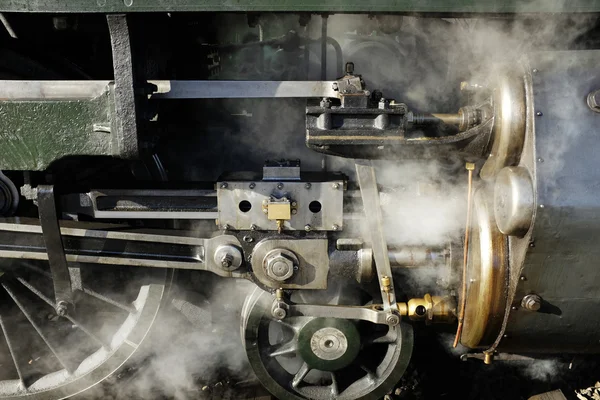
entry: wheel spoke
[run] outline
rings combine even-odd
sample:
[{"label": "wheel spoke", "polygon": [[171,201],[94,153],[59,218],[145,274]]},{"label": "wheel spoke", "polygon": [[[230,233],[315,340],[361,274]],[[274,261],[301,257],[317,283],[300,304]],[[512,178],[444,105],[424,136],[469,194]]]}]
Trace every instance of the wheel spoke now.
[{"label": "wheel spoke", "polygon": [[332,371],[330,374],[331,374],[332,383],[331,386],[331,392],[335,399],[339,394],[339,389],[337,379],[335,374],[336,373]]},{"label": "wheel spoke", "polygon": [[[101,301],[114,306],[123,310],[129,313],[134,313],[136,312],[135,308],[130,306],[126,304],[121,303],[111,299],[83,285],[80,290],[84,293]],[[52,275],[47,271],[45,271],[38,267],[29,263],[23,263],[23,266],[35,272],[48,278],[48,279],[52,279]]]},{"label": "wheel spoke", "polygon": [[311,370],[307,363],[305,362],[304,362],[298,371],[294,376],[292,382],[292,387],[297,388],[298,386],[310,371]]},{"label": "wheel spoke", "polygon": [[111,305],[121,309],[131,314],[135,314],[137,312],[135,308],[131,306],[118,302],[107,297],[88,288],[83,285],[82,292],[103,302]]},{"label": "wheel spoke", "polygon": [[298,334],[301,329],[306,323],[306,317],[295,317],[297,316],[288,317],[283,320],[279,320],[269,315],[268,318],[272,320],[273,322],[282,326],[289,329],[295,333],[293,334]]},{"label": "wheel spoke", "polygon": [[366,340],[365,339],[364,346],[366,347],[374,345],[385,344],[387,345],[392,344],[396,342],[396,339],[391,337],[390,335],[385,335],[383,336],[375,336],[371,337]]},{"label": "wheel spoke", "polygon": [[273,345],[267,350],[267,356],[272,357],[282,356],[295,355],[298,349],[297,339],[294,337],[293,339],[287,342]]},{"label": "wheel spoke", "polygon": [[26,388],[21,370],[17,361],[16,355],[7,331],[2,315],[0,315],[0,326],[2,330],[6,343],[12,359],[20,381],[23,388]]},{"label": "wheel spoke", "polygon": [[[88,329],[79,321],[70,315],[64,316],[73,324],[101,346],[107,349],[109,348],[109,345],[102,340]],[[17,280],[39,298],[41,299],[54,309],[56,309],[55,303],[27,281],[20,277],[17,277]]]},{"label": "wheel spoke", "polygon": [[361,364],[360,367],[367,375],[370,380],[374,381],[378,378],[377,373],[370,368],[363,364]]},{"label": "wheel spoke", "polygon": [[20,301],[17,298],[13,291],[4,283],[2,283],[2,286],[9,295],[20,310],[32,326],[38,335],[54,355],[56,358],[69,374],[72,374],[72,369],[62,358],[58,353],[55,348],[51,345],[47,338],[32,318],[30,314]]},{"label": "wheel spoke", "polygon": [[54,309],[56,307],[53,301],[46,296],[28,282],[23,279],[23,278],[19,277],[15,278],[24,286],[37,296],[39,298],[45,302],[51,307]]}]

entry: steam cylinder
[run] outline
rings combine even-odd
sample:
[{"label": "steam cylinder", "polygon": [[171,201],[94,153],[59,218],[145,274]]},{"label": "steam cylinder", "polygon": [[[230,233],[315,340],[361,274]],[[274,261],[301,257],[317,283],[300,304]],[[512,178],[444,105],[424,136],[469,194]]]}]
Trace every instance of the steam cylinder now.
[{"label": "steam cylinder", "polygon": [[[600,113],[588,105],[588,95],[600,88],[600,50],[543,52],[530,56],[525,81],[525,90],[527,101],[527,132],[520,164],[531,173],[533,180],[533,223],[524,237],[509,236],[510,274],[508,281],[508,316],[504,320],[505,331],[499,340],[498,350],[509,352],[546,352],[575,353],[600,351],[600,207]],[[536,298],[527,295],[538,295],[542,304],[535,304]]]}]

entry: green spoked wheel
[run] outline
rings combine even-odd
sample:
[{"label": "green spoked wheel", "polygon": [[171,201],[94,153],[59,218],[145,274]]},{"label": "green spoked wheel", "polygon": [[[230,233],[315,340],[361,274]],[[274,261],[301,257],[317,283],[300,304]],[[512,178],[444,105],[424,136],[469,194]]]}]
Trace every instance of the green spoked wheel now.
[{"label": "green spoked wheel", "polygon": [[[314,399],[318,400],[333,399],[351,400],[358,399],[378,399],[391,391],[405,371],[412,353],[413,337],[411,325],[401,323],[396,329],[363,321],[305,316],[291,316],[279,321],[271,316],[273,296],[257,288],[247,299],[242,312],[242,336],[249,361],[254,371],[263,385],[279,399]],[[291,298],[294,303],[345,304],[337,293],[324,300],[322,294],[314,292],[311,296],[301,292]],[[365,296],[347,296],[356,300]]]}]

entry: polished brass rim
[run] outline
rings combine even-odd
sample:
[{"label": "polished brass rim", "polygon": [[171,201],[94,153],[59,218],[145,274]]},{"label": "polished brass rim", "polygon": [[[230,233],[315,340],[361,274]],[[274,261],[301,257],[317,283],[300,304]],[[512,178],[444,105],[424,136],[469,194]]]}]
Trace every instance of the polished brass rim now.
[{"label": "polished brass rim", "polygon": [[485,180],[493,179],[504,166],[518,165],[524,144],[526,123],[525,84],[523,76],[502,74],[502,78],[499,81],[494,91],[494,120],[492,145],[489,156],[482,168],[480,174],[481,178]]},{"label": "polished brass rim", "polygon": [[501,327],[504,316],[506,303],[508,268],[507,239],[498,229],[494,220],[487,194],[484,190],[480,189],[474,195],[474,205],[472,236],[469,248],[467,267],[467,289],[464,324],[461,339],[463,345],[472,348],[483,347],[491,344],[497,336]]}]

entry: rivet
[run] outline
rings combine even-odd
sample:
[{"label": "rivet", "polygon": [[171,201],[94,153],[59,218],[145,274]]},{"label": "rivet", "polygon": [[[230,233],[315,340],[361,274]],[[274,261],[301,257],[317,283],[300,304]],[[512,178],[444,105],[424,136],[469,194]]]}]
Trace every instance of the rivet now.
[{"label": "rivet", "polygon": [[537,111],[536,114],[536,116],[541,116],[544,114],[540,111]]},{"label": "rivet", "polygon": [[256,186],[256,184],[254,183],[250,183],[249,187],[250,189],[254,189]]},{"label": "rivet", "polygon": [[221,189],[225,189],[229,186],[228,185],[226,182],[222,182],[224,183],[221,183],[220,187]]},{"label": "rivet", "polygon": [[541,208],[544,208],[544,205],[542,204],[541,203],[539,207]]},{"label": "rivet", "polygon": [[538,162],[543,163],[544,161],[544,159],[540,157],[540,158],[537,159]]},{"label": "rivet", "polygon": [[528,279],[526,277],[522,275],[521,277],[520,275],[520,279],[521,281],[525,281]]},{"label": "rivet", "polygon": [[303,186],[307,189],[310,189],[312,185],[310,184],[312,183],[307,183]]},{"label": "rivet", "polygon": [[282,188],[283,190],[284,184],[282,183],[278,183],[277,185],[277,189],[281,190]]}]

